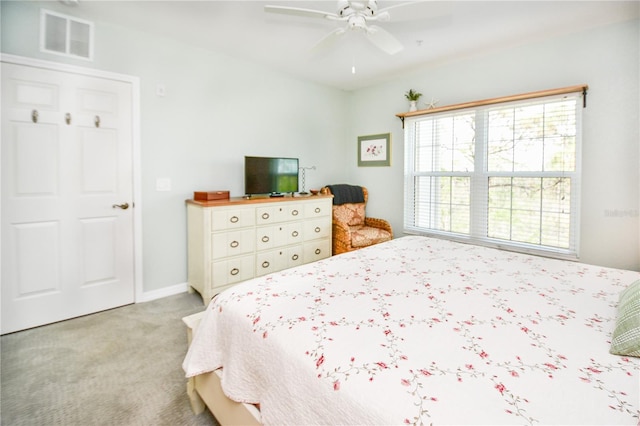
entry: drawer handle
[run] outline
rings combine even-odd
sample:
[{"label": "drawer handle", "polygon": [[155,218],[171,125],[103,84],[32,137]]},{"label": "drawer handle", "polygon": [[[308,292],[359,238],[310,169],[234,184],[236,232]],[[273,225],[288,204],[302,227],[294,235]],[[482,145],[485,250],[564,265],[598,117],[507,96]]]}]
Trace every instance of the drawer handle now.
[{"label": "drawer handle", "polygon": [[240,219],[236,216],[232,216],[230,219],[230,222],[233,223],[237,223],[239,220]]},{"label": "drawer handle", "polygon": [[264,218],[265,220],[269,218],[269,214],[267,213],[263,213],[262,216],[263,220]]},{"label": "drawer handle", "polygon": [[297,209],[295,210],[293,210],[292,213],[293,216],[297,216],[299,213]]},{"label": "drawer handle", "polygon": [[292,257],[292,260],[296,261],[296,259],[297,261],[299,257],[298,254],[294,254]]},{"label": "drawer handle", "polygon": [[239,273],[239,269],[235,268],[233,268],[230,272],[230,274],[234,276],[238,274]]},{"label": "drawer handle", "polygon": [[270,264],[268,261],[264,261],[262,264],[263,269],[264,268],[268,268]]},{"label": "drawer handle", "polygon": [[267,236],[263,236],[261,239],[262,241],[266,243],[267,242],[269,241],[269,237]]},{"label": "drawer handle", "polygon": [[321,248],[320,250],[319,248],[315,250],[315,254],[318,255],[321,253]]},{"label": "drawer handle", "polygon": [[316,207],[314,211],[316,212],[314,213],[320,213],[321,211],[322,210],[318,207]]},{"label": "drawer handle", "polygon": [[231,242],[230,245],[231,248],[237,248],[239,246],[239,242],[234,240],[234,241]]},{"label": "drawer handle", "polygon": [[298,231],[293,231],[291,235],[294,237],[297,237],[299,235]]},{"label": "drawer handle", "polygon": [[316,233],[319,233],[321,230],[321,228],[319,227],[317,227],[314,229]]}]

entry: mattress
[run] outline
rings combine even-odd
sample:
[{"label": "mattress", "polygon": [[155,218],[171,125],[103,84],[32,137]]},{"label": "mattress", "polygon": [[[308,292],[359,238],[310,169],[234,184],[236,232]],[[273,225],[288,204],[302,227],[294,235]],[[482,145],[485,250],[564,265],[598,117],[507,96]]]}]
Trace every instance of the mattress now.
[{"label": "mattress", "polygon": [[209,305],[183,364],[187,377],[221,369],[222,389],[234,401],[260,404],[263,424],[638,424],[640,389],[640,359],[609,354],[619,294],[632,282],[640,279],[640,273],[515,253],[427,237],[410,236],[241,283],[215,297]]}]

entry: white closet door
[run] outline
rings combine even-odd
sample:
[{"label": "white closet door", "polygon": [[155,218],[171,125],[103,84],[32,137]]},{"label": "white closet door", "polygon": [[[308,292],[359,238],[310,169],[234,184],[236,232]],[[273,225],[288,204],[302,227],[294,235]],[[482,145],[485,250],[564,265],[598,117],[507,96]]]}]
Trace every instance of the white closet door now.
[{"label": "white closet door", "polygon": [[132,163],[132,88],[130,83],[20,65],[2,63],[2,302],[1,325],[3,334],[132,303],[134,299],[133,198]]}]

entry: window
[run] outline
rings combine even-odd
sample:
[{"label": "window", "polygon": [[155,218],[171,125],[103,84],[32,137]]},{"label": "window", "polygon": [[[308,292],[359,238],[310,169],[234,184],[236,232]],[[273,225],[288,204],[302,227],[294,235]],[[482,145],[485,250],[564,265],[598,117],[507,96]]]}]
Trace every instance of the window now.
[{"label": "window", "polygon": [[92,60],[93,56],[92,41],[93,43],[93,23],[65,15],[42,9],[41,14],[40,45],[41,51],[71,57]]},{"label": "window", "polygon": [[431,234],[487,245],[554,255],[559,257],[576,258],[578,249],[580,168],[580,126],[583,92],[574,92],[507,102],[479,102],[477,106],[406,116],[405,125],[405,232]]}]

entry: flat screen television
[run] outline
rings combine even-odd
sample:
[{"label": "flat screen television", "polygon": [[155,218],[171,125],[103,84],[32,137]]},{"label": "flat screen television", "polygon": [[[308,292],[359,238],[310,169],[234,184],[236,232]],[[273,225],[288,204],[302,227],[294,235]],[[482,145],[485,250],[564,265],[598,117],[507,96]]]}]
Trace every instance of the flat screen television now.
[{"label": "flat screen television", "polygon": [[273,196],[281,196],[286,193],[293,193],[298,191],[298,184],[299,162],[297,158],[285,158],[263,157],[245,156],[245,195],[266,194]]}]

